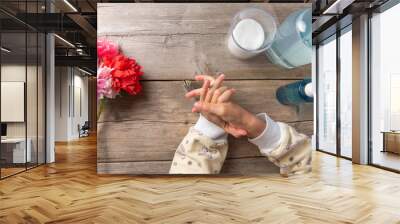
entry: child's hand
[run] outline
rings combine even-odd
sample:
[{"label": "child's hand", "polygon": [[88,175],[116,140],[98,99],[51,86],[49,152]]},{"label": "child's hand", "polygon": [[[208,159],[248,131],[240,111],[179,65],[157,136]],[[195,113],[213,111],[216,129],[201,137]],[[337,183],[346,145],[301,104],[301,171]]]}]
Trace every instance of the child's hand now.
[{"label": "child's hand", "polygon": [[[203,81],[203,85],[202,88],[196,89],[189,92],[186,95],[187,98],[192,98],[200,95],[200,99],[198,102],[208,103],[209,104],[214,103],[212,104],[219,103],[228,102],[235,91],[234,89],[229,89],[221,84],[225,78],[223,74],[216,79],[210,76],[203,75],[199,75],[194,78],[199,81]],[[219,126],[229,133],[236,137],[239,137],[247,135],[247,132],[244,130],[230,125],[220,118],[214,114],[205,111],[201,111],[202,115],[208,120]],[[200,111],[195,111],[195,108],[193,106],[192,112],[200,112]]]},{"label": "child's hand", "polygon": [[[265,122],[238,105],[231,102],[230,101],[231,96],[235,93],[235,89],[229,89],[225,87],[221,87],[224,77],[222,74],[215,80],[208,76],[197,76],[196,79],[204,81],[202,88],[189,92],[186,96],[190,98],[196,96],[200,96],[199,102],[196,102],[192,110],[194,112],[201,112],[209,120],[221,127],[227,132],[236,137],[240,137],[246,135],[252,138],[256,137],[262,133],[266,126]],[[211,81],[213,81],[212,89],[209,89]]]}]

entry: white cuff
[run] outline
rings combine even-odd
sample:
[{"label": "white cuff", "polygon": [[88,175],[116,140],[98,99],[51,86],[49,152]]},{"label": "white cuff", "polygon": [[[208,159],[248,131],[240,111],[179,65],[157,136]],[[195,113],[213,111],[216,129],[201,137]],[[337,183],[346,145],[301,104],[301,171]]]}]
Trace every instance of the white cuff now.
[{"label": "white cuff", "polygon": [[266,127],[262,133],[258,136],[252,139],[249,139],[250,142],[258,146],[262,154],[267,154],[279,146],[280,143],[281,133],[280,127],[278,123],[274,121],[265,113],[259,113],[261,114],[257,114],[257,117],[265,121],[266,125]]},{"label": "white cuff", "polygon": [[200,132],[210,138],[214,140],[225,140],[227,137],[227,135],[224,129],[221,128],[213,123],[209,121],[203,116],[200,113],[200,116],[197,122],[194,127],[194,129]]}]

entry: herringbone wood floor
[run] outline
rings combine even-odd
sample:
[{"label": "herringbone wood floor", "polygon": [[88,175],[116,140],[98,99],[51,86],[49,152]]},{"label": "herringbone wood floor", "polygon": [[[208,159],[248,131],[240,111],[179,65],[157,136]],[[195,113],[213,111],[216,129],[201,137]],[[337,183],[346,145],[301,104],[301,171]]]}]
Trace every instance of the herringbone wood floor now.
[{"label": "herringbone wood floor", "polygon": [[259,177],[141,177],[119,176],[96,176],[96,139],[92,137],[80,141],[57,145],[57,163],[40,167],[10,178],[0,181],[0,223],[154,223],[331,223],[400,223],[400,175],[381,170],[373,167],[353,165],[348,161],[320,153],[315,153],[313,162],[314,172],[308,175],[285,178],[275,175]]}]

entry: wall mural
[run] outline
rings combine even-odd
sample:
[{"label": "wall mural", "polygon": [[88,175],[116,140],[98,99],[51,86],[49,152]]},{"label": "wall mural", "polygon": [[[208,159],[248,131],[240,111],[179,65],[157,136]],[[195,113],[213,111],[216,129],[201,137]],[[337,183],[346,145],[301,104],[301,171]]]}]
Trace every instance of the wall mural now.
[{"label": "wall mural", "polygon": [[311,137],[313,130],[313,92],[311,82],[311,4],[250,3],[236,4],[128,4],[98,3],[98,113],[97,170],[99,174],[253,174],[274,173],[286,176],[311,171]]}]

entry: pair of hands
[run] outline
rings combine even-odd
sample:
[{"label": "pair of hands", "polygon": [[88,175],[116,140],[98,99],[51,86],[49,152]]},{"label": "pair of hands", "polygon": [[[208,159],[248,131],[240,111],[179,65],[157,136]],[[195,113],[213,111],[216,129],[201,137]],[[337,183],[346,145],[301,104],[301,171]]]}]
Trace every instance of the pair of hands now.
[{"label": "pair of hands", "polygon": [[203,84],[201,88],[190,91],[185,96],[189,99],[199,96],[201,98],[194,105],[191,112],[199,112],[207,119],[223,129],[228,133],[238,138],[244,136],[252,138],[256,137],[262,133],[266,126],[265,122],[260,119],[240,106],[231,101],[231,97],[236,93],[235,89],[223,86],[223,82],[225,77],[223,73],[215,79],[211,76],[201,75],[196,76],[195,79],[199,81],[203,81]]}]

